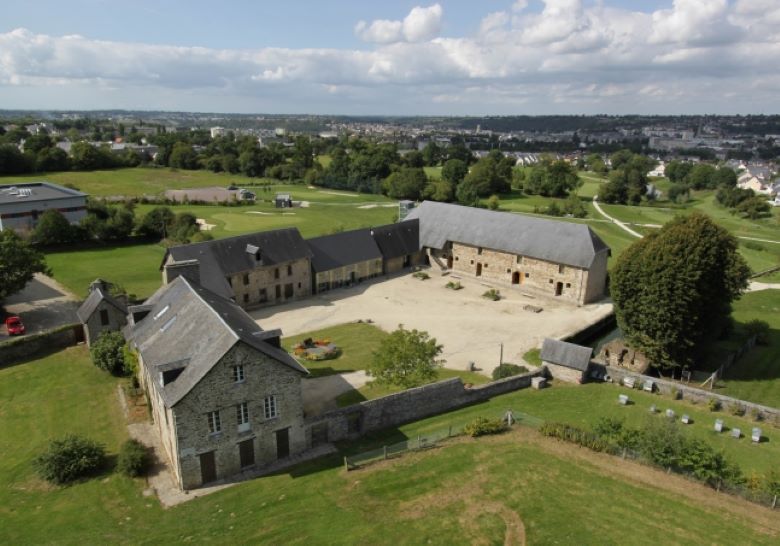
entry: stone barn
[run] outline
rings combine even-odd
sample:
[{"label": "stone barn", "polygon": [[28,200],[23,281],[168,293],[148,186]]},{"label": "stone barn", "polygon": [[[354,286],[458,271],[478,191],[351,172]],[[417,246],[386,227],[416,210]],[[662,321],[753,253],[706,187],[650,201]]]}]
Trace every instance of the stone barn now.
[{"label": "stone barn", "polygon": [[77,311],[77,315],[83,326],[85,339],[89,347],[103,331],[120,331],[127,323],[127,315],[128,311],[126,303],[123,298],[111,296],[109,292],[110,284],[100,279],[96,279],[90,286],[90,294]]},{"label": "stone barn", "polygon": [[139,361],[139,380],[149,399],[154,422],[177,485],[185,490],[228,478],[244,470],[257,468],[306,450],[306,439],[300,380],[309,372],[280,347],[281,330],[263,331],[237,304],[190,281],[183,275],[161,288],[141,306],[133,307],[125,334]]},{"label": "stone barn", "polygon": [[344,286],[349,286],[381,275],[383,271],[383,257],[369,229],[358,229],[310,239],[306,241],[312,253],[311,259],[313,282],[313,292],[318,293]]},{"label": "stone barn", "polygon": [[586,381],[590,367],[590,363],[592,352],[591,348],[549,338],[546,338],[543,343],[540,355],[542,362],[547,368],[554,379],[575,383],[582,383]]},{"label": "stone barn", "polygon": [[487,283],[501,285],[537,295],[558,299],[580,305],[596,301],[604,297],[610,248],[586,225],[449,204],[426,201],[409,213],[407,220],[419,219],[420,245],[425,250],[432,267],[482,279]]},{"label": "stone barn", "polygon": [[415,220],[403,222],[372,228],[371,233],[382,255],[383,261],[383,270],[385,274],[392,274],[414,266],[423,264],[425,260],[424,252],[420,251],[419,238],[419,221]]}]

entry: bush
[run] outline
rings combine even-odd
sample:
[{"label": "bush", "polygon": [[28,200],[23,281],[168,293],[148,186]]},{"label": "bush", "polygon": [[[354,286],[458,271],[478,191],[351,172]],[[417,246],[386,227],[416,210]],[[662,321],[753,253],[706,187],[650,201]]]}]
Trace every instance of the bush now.
[{"label": "bush", "polygon": [[118,455],[117,466],[117,470],[123,474],[130,477],[136,477],[144,475],[147,471],[150,464],[150,459],[148,449],[141,443],[134,439],[130,439],[123,444]]},{"label": "bush", "polygon": [[462,284],[458,281],[454,282],[455,281],[450,281],[444,286],[447,288],[454,290],[459,290],[463,288]]},{"label": "bush", "polygon": [[429,274],[425,272],[421,271],[420,271],[413,273],[413,277],[422,280],[426,280],[430,278]]},{"label": "bush", "polygon": [[526,367],[509,363],[502,363],[497,367],[493,370],[492,375],[493,380],[496,380],[528,372],[528,370]]},{"label": "bush", "polygon": [[501,296],[499,290],[494,289],[490,289],[488,290],[482,294],[482,297],[493,301],[497,301],[501,299]]},{"label": "bush", "polygon": [[711,398],[708,402],[708,407],[711,412],[719,411],[721,408],[721,402],[715,398]]},{"label": "bush", "polygon": [[768,323],[764,321],[755,319],[750,321],[745,324],[745,329],[750,336],[756,336],[756,343],[760,345],[769,345],[769,335],[770,327]]},{"label": "bush", "polygon": [[735,416],[744,416],[745,412],[745,408],[742,405],[738,404],[733,404],[730,408],[730,413]]},{"label": "bush", "polygon": [[34,459],[33,465],[41,478],[52,483],[65,484],[94,473],[104,466],[105,458],[105,452],[103,446],[89,439],[74,435],[69,435],[64,438],[51,441],[46,451]]},{"label": "bush", "polygon": [[126,375],[132,372],[133,362],[127,362],[125,356],[125,340],[120,332],[112,332],[108,331],[102,333],[90,348],[90,354],[94,364],[98,367],[116,376]]},{"label": "bush", "polygon": [[503,432],[506,428],[504,422],[499,419],[490,419],[483,417],[479,417],[464,427],[464,432],[472,437],[476,437],[486,435],[497,434]]}]

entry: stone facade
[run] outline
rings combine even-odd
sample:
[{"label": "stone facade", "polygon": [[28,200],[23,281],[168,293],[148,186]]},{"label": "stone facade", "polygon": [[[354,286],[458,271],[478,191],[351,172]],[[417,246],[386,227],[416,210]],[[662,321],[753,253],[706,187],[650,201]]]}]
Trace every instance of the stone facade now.
[{"label": "stone facade", "polygon": [[97,306],[87,321],[83,324],[85,339],[89,347],[104,331],[120,331],[127,323],[127,318],[126,314],[104,299]]},{"label": "stone facade", "polygon": [[586,378],[586,372],[575,369],[565,366],[554,364],[549,362],[543,361],[543,365],[546,366],[552,378],[572,383],[584,383]]},{"label": "stone facade", "polygon": [[315,292],[317,293],[336,288],[349,285],[379,276],[383,273],[383,264],[381,259],[376,260],[369,260],[322,272],[315,273]]},{"label": "stone facade", "polygon": [[[150,382],[160,379],[151,377],[147,368],[142,365],[144,382],[150,397],[153,415],[179,486],[185,490],[203,486],[202,456],[213,457],[216,480],[229,477],[248,467],[260,467],[285,456],[303,451],[306,447],[301,396],[301,374],[277,362],[242,343],[238,343],[225,355],[189,393],[171,408],[166,408],[156,389]],[[242,465],[239,443],[251,446],[252,464]],[[219,432],[210,433],[209,412],[218,412],[221,428]],[[266,398],[274,396],[278,416],[266,418]],[[247,403],[248,424],[239,427],[238,418],[239,404]],[[233,366],[243,365],[244,381],[235,382]],[[280,445],[287,437],[287,446]]]},{"label": "stone facade", "polygon": [[431,262],[455,272],[483,279],[487,282],[517,288],[530,293],[559,299],[582,305],[598,299],[603,296],[603,291],[606,278],[606,253],[599,254],[591,270],[513,254],[507,252],[452,242],[440,251],[433,249],[429,250]]},{"label": "stone facade", "polygon": [[293,261],[266,266],[259,265],[254,269],[237,273],[229,277],[228,281],[233,289],[236,303],[242,307],[248,309],[294,301],[311,295],[311,267],[308,259],[300,259]]},{"label": "stone facade", "polygon": [[414,254],[385,259],[383,269],[386,275],[397,273],[402,271],[407,268],[421,265],[425,263],[425,252],[418,252]]}]

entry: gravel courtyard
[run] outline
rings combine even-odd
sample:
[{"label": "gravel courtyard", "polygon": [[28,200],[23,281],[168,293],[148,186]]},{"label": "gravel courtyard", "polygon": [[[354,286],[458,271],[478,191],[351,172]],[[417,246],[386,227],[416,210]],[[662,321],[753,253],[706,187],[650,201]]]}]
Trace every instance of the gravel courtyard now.
[{"label": "gravel courtyard", "polygon": [[[609,314],[613,306],[607,301],[580,307],[525,295],[514,289],[500,287],[502,300],[492,301],[480,297],[491,285],[467,277],[443,276],[430,270],[431,279],[421,281],[410,274],[387,279],[381,278],[349,288],[335,290],[294,303],[256,310],[249,314],[265,329],[280,328],[285,336],[297,334],[345,323],[369,319],[385,331],[392,331],[400,324],[409,329],[414,328],[427,331],[443,346],[442,358],[446,360],[445,367],[463,370],[472,360],[483,373],[489,374],[499,364],[500,344],[504,343],[504,362],[519,362],[527,350],[540,346],[544,337],[558,337],[577,331]],[[464,288],[457,291],[445,288],[447,281],[460,281]],[[523,310],[525,303],[543,307],[541,314]]]}]

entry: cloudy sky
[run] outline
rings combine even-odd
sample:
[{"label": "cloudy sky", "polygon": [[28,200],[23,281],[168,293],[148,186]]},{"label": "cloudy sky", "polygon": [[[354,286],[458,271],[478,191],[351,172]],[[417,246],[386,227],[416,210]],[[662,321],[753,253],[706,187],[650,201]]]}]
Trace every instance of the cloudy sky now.
[{"label": "cloudy sky", "polygon": [[122,2],[103,0],[4,0],[0,17],[0,108],[73,109],[158,109],[215,112],[422,115],[693,113],[780,113],[780,0],[440,0],[434,3],[400,0],[221,0],[165,0]]}]

